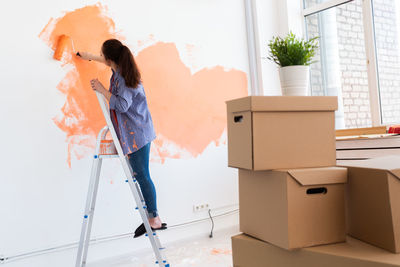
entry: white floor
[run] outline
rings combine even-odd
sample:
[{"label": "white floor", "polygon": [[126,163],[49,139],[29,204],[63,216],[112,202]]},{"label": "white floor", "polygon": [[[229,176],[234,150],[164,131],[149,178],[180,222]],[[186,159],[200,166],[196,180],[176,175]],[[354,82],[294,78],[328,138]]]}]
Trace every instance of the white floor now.
[{"label": "white floor", "polygon": [[[171,267],[198,267],[202,266],[213,267],[232,267],[231,235],[232,236],[239,233],[238,227],[231,227],[214,233],[212,239],[205,235],[169,244],[165,253]],[[88,264],[88,267],[146,267],[155,266],[154,255],[150,249],[139,253],[124,255],[110,259]]]},{"label": "white floor", "polygon": [[[198,235],[185,239],[164,243],[166,247],[165,254],[171,267],[198,267],[202,266],[213,267],[232,267],[231,236],[235,235],[239,233],[239,226],[227,226],[225,229],[219,221],[219,227],[213,234],[213,238],[209,238],[207,234]],[[89,256],[87,267],[148,267],[152,266],[157,267],[153,252],[149,247],[141,250],[127,254],[123,252],[119,255],[113,252],[120,250],[124,247],[131,247],[132,241],[132,237],[97,245],[94,245]],[[49,253],[41,255],[14,260],[6,261],[3,266],[0,262],[0,266],[11,267],[70,267],[74,266],[76,254],[76,248]],[[178,230],[171,229],[163,235],[175,234]],[[146,238],[142,236],[143,240],[136,240],[135,243],[140,242],[147,243]],[[97,260],[89,260],[99,255],[104,255]],[[119,256],[106,256],[111,253]],[[185,230],[192,232],[192,227]],[[103,246],[102,248],[95,248]]]}]

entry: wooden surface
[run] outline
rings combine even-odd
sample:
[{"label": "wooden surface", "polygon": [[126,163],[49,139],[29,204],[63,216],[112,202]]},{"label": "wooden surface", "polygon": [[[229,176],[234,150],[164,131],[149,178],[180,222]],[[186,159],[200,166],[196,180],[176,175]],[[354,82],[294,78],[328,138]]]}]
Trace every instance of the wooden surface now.
[{"label": "wooden surface", "polygon": [[378,127],[359,128],[349,129],[336,130],[336,136],[352,136],[361,135],[380,134],[385,134],[387,131],[386,126],[380,126]]}]

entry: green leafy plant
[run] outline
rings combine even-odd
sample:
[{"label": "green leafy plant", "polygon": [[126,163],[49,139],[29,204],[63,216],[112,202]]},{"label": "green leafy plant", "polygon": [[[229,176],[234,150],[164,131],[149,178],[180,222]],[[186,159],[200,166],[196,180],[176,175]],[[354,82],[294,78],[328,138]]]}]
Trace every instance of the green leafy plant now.
[{"label": "green leafy plant", "polygon": [[278,66],[282,67],[296,65],[309,65],[313,63],[312,59],[318,46],[317,39],[320,37],[315,37],[307,41],[297,38],[291,31],[285,38],[277,37],[273,37],[268,44],[269,48],[269,55],[268,59],[275,62]]}]

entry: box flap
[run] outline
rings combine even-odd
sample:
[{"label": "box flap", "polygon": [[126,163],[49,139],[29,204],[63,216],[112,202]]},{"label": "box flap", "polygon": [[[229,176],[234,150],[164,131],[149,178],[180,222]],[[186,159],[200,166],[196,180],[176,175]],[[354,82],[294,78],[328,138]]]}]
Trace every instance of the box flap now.
[{"label": "box flap", "polygon": [[337,110],[337,96],[248,96],[242,98],[226,101],[228,112],[255,111],[332,111]]},{"label": "box flap", "polygon": [[333,184],[343,183],[347,183],[347,168],[335,167],[324,167],[322,168],[313,168],[295,169],[287,170],[288,173],[299,183],[304,186],[309,185]]},{"label": "box flap", "polygon": [[347,165],[341,164],[341,166],[346,167],[355,167],[364,168],[377,169],[384,170],[388,171],[398,178],[400,179],[400,156],[384,156],[386,157],[381,157],[353,162]]}]

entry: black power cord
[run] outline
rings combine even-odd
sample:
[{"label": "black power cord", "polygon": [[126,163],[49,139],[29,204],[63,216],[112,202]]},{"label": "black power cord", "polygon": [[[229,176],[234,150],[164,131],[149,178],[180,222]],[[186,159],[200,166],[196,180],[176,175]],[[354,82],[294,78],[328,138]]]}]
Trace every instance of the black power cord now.
[{"label": "black power cord", "polygon": [[212,226],[211,231],[209,237],[212,238],[213,236],[214,223],[213,219],[211,215],[211,209],[209,209],[208,212],[210,218],[212,223]]}]

